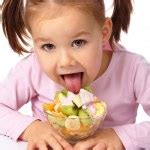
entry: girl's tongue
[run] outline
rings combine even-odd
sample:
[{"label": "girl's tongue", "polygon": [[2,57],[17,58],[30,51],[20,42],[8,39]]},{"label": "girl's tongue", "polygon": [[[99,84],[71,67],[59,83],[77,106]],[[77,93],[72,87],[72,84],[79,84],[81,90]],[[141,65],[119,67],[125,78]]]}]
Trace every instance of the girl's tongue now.
[{"label": "girl's tongue", "polygon": [[64,75],[64,79],[67,89],[72,92],[76,94],[79,93],[81,87],[82,73],[76,73],[72,74]]}]

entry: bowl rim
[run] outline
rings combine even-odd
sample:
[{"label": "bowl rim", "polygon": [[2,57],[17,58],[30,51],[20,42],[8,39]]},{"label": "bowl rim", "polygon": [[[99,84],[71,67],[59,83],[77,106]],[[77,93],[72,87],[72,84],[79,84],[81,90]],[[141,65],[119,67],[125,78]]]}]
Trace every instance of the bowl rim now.
[{"label": "bowl rim", "polygon": [[[82,118],[78,116],[77,117],[77,118],[73,118],[73,117],[72,118],[69,116],[64,116],[66,115],[62,116],[58,116],[52,113],[51,114],[51,111],[48,112],[44,110],[44,113],[48,116],[49,115],[55,117],[67,119],[67,118],[71,119],[75,119],[79,118],[80,119],[90,119],[88,118],[95,119],[104,119],[106,116],[107,112],[106,108],[104,112],[102,115],[97,116],[83,117]],[[53,111],[52,112],[56,113],[58,112]],[[72,116],[76,116],[77,115],[72,115]]]}]

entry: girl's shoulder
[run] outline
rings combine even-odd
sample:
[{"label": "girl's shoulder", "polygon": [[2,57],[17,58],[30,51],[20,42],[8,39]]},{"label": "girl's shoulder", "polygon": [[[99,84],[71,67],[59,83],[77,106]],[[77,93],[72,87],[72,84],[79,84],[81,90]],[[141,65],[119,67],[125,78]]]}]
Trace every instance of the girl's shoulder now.
[{"label": "girl's shoulder", "polygon": [[39,71],[39,65],[36,57],[34,53],[30,53],[30,54],[24,56],[12,69],[15,70],[21,70],[26,71],[34,69],[34,71]]},{"label": "girl's shoulder", "polygon": [[103,75],[101,76],[107,78],[109,76],[115,75],[113,76],[115,77],[119,75],[117,74],[124,76],[130,76],[128,75],[134,76],[136,73],[138,68],[144,69],[148,66],[150,69],[150,65],[149,63],[144,57],[140,55],[135,53],[128,50],[124,47],[122,45],[116,44],[113,50],[113,54],[109,65],[107,69]]},{"label": "girl's shoulder", "polygon": [[127,64],[131,65],[140,64],[138,63],[143,63],[143,61],[146,61],[148,63],[145,58],[141,55],[133,52],[127,49],[123,46],[119,44],[116,44],[114,50],[114,57],[116,58],[114,58],[117,62],[119,61],[123,66],[123,64],[126,65],[124,64],[128,65]]},{"label": "girl's shoulder", "polygon": [[35,80],[37,77],[38,79],[41,73],[41,71],[35,55],[34,53],[30,53],[19,60],[20,61],[16,63],[10,70],[8,74],[8,77],[11,76],[17,80],[25,78],[29,80],[31,79],[31,78]]},{"label": "girl's shoulder", "polygon": [[119,73],[120,75],[125,76],[129,78],[136,79],[134,78],[138,75],[150,74],[150,64],[142,55],[132,52],[128,50],[124,47],[121,45],[117,45],[117,46],[114,52],[112,67],[111,70],[112,70],[111,74],[115,69],[115,72]]}]

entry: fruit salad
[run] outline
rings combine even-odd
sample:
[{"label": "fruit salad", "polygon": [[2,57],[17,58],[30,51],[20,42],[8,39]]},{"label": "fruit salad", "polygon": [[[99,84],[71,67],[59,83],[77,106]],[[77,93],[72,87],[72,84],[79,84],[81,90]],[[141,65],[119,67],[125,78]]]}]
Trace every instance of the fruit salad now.
[{"label": "fruit salad", "polygon": [[56,128],[61,135],[66,139],[74,141],[78,140],[83,139],[93,134],[99,126],[100,124],[103,120],[106,114],[106,104],[98,99],[92,92],[90,87],[87,87],[83,89],[80,89],[80,91],[77,95],[69,91],[65,90],[64,90],[57,92],[53,101],[49,103],[45,103],[43,106],[44,111],[47,115],[48,119],[52,125]]}]

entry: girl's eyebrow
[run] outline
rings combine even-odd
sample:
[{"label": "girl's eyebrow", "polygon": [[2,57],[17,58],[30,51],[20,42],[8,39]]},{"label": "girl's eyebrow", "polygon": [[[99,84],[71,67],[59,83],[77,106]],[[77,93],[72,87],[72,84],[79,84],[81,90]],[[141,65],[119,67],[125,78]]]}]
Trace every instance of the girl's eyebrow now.
[{"label": "girl's eyebrow", "polygon": [[48,38],[41,37],[37,37],[37,39],[36,37],[34,41],[37,42],[43,42],[51,40]]},{"label": "girl's eyebrow", "polygon": [[81,31],[79,32],[73,36],[74,38],[84,35],[90,35],[91,33],[87,31]]},{"label": "girl's eyebrow", "polygon": [[[87,36],[91,34],[90,32],[86,31],[81,31],[76,34],[70,37],[76,38],[79,37],[83,35],[87,35]],[[35,42],[39,42],[44,41],[42,42],[50,40],[49,38],[41,37],[37,37],[35,40]]]}]

